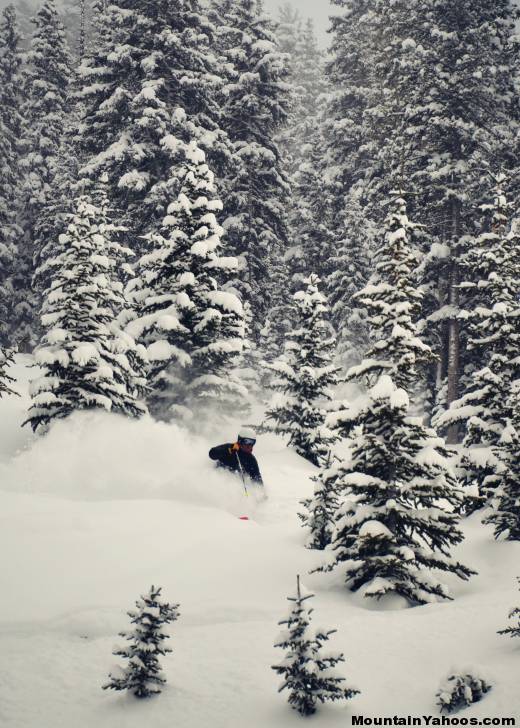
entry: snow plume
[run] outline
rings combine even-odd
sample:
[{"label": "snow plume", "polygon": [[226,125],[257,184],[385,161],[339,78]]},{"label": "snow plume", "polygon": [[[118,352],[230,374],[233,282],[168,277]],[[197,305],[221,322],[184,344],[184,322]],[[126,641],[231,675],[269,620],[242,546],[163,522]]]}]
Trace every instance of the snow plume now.
[{"label": "snow plume", "polygon": [[221,508],[237,515],[243,505],[242,483],[234,476],[218,469],[208,458],[209,448],[223,441],[234,433],[236,428],[222,432],[221,425],[215,418],[211,423],[214,430],[220,429],[220,434],[211,439],[189,434],[177,426],[154,422],[150,417],[135,421],[118,415],[102,412],[77,412],[66,420],[56,422],[45,437],[38,439],[27,449],[19,453],[9,462],[0,464],[0,481],[4,489],[29,493],[41,493],[79,500],[156,499],[174,500]]}]

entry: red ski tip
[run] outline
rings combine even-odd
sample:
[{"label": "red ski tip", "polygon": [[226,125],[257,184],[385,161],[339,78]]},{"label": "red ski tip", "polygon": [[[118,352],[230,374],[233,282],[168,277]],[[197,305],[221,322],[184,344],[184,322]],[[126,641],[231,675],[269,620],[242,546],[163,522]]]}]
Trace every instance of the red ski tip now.
[{"label": "red ski tip", "polygon": [[249,519],[249,517],[247,516],[242,516],[238,518],[243,521],[248,521]]}]

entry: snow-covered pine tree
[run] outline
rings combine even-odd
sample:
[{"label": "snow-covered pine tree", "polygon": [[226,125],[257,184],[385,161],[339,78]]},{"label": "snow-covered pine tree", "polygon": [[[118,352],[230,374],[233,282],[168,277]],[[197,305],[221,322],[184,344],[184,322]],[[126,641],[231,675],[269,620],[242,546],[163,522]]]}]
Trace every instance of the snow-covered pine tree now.
[{"label": "snow-covered pine tree", "polygon": [[437,703],[440,708],[440,713],[445,712],[450,713],[469,706],[474,703],[478,702],[492,689],[492,685],[480,676],[470,673],[464,674],[451,674],[441,686],[436,695],[438,699]]},{"label": "snow-covered pine tree", "polygon": [[14,351],[12,350],[4,349],[0,346],[0,398],[5,395],[15,395],[20,396],[19,393],[12,389],[11,385],[16,381],[8,372],[9,367],[14,363]]},{"label": "snow-covered pine tree", "polygon": [[277,280],[273,286],[273,270],[279,268],[287,245],[286,210],[290,189],[283,169],[280,152],[275,139],[287,116],[290,87],[284,80],[287,72],[284,57],[277,49],[270,21],[262,12],[258,0],[215,0],[221,23],[218,38],[219,51],[227,61],[228,79],[222,95],[223,124],[233,146],[232,168],[226,177],[223,196],[224,208],[223,226],[226,231],[226,251],[239,258],[240,266],[235,286],[252,306],[256,341],[274,300],[284,291],[284,280]]},{"label": "snow-covered pine tree", "polygon": [[125,212],[123,221],[129,230],[126,243],[135,250],[144,235],[166,215],[166,208],[179,189],[170,189],[172,157],[164,138],[174,132],[186,142],[196,139],[220,168],[228,156],[226,136],[219,127],[220,111],[216,96],[224,75],[213,47],[214,27],[203,4],[197,0],[178,2],[150,2],[146,0],[116,0],[109,3],[99,25],[111,31],[98,33],[97,41],[79,70],[82,88],[80,94],[85,111],[81,127],[80,146],[83,177],[96,181],[102,172],[108,173],[112,200],[116,208]]},{"label": "snow-covered pine tree", "polygon": [[280,344],[279,337],[275,331],[276,327],[269,315],[265,321],[263,326],[260,331],[258,348],[260,355],[260,362],[259,379],[261,387],[264,392],[264,398],[266,402],[272,397],[272,382],[274,377],[274,373],[271,366],[280,356],[284,347]]},{"label": "snow-covered pine tree", "polygon": [[350,438],[350,455],[327,475],[327,487],[339,497],[340,504],[335,514],[329,561],[320,570],[344,569],[346,583],[351,590],[363,589],[364,595],[379,598],[388,593],[396,593],[414,604],[427,602],[436,597],[449,598],[446,587],[433,576],[432,570],[452,572],[466,580],[473,572],[450,557],[449,549],[464,538],[457,525],[463,496],[453,475],[449,452],[435,431],[424,426],[421,419],[410,416],[409,392],[413,392],[418,378],[417,366],[432,359],[431,349],[418,337],[416,319],[420,311],[422,296],[412,277],[418,256],[409,239],[414,227],[408,219],[404,200],[399,194],[387,219],[385,237],[376,259],[376,272],[358,296],[367,309],[372,345],[365,360],[348,371],[346,379],[372,385],[367,394],[341,412],[331,415],[329,422],[344,436]]},{"label": "snow-covered pine tree", "polygon": [[289,64],[291,76],[293,72],[294,59],[298,50],[302,31],[302,26],[303,20],[300,11],[289,2],[284,2],[278,9],[278,16],[276,21],[275,30],[277,45],[280,51],[289,56]]},{"label": "snow-covered pine tree", "polygon": [[295,316],[295,329],[286,335],[285,354],[271,366],[276,375],[271,386],[277,393],[266,413],[266,421],[274,432],[287,436],[289,445],[300,455],[318,466],[326,460],[335,436],[325,425],[326,412],[325,406],[332,398],[332,388],[337,382],[337,369],[333,362],[336,342],[327,319],[328,307],[324,296],[318,289],[320,279],[312,273],[304,282],[306,288],[297,292],[294,296]]},{"label": "snow-covered pine tree", "polygon": [[329,551],[330,560],[317,570],[324,571],[343,570],[346,584],[353,591],[362,590],[363,596],[380,598],[389,593],[402,596],[412,604],[423,604],[439,598],[450,598],[447,588],[432,572],[450,572],[465,580],[474,572],[450,557],[450,547],[464,540],[458,524],[463,495],[453,475],[449,452],[435,431],[424,426],[420,419],[408,416],[409,402],[407,392],[396,387],[389,375],[382,375],[365,397],[334,417],[338,428],[351,435],[349,458],[336,466],[326,479],[328,487],[340,495],[340,504],[334,516],[334,529]]},{"label": "snow-covered pine tree", "polygon": [[38,304],[31,289],[31,281],[34,270],[34,261],[39,259],[39,253],[50,238],[46,223],[50,219],[45,214],[47,205],[53,202],[53,184],[57,171],[58,158],[67,116],[70,110],[69,93],[72,76],[72,63],[62,22],[54,0],[44,0],[34,19],[35,28],[24,74],[24,91],[23,171],[23,182],[25,247],[22,253],[26,278],[24,282],[26,300],[31,302],[31,310],[24,311],[32,317],[23,323],[33,344],[34,342]]},{"label": "snow-covered pine tree", "polygon": [[262,375],[265,370],[260,350],[253,338],[253,315],[250,304],[246,302],[243,307],[244,313],[244,340],[242,353],[238,361],[236,372],[239,379],[247,389],[249,396],[257,400],[261,399],[263,395],[263,386]]},{"label": "snow-covered pine tree", "polygon": [[[294,119],[292,126],[296,137],[301,144],[300,153],[300,159],[308,159],[311,144],[319,124],[320,117],[317,110],[317,100],[324,91],[326,84],[324,73],[324,52],[319,48],[313,21],[309,17],[301,29],[299,42],[296,49],[294,64],[293,83],[300,90],[300,105],[301,113],[299,118]],[[292,159],[298,158],[294,152]]]},{"label": "snow-covered pine tree", "polygon": [[60,236],[57,255],[46,262],[51,286],[46,290],[42,312],[42,325],[45,332],[36,353],[36,361],[43,369],[43,374],[31,384],[32,403],[27,421],[33,429],[44,428],[56,418],[65,418],[75,410],[99,408],[133,417],[140,417],[147,410],[140,401],[146,390],[145,366],[147,357],[142,346],[137,346],[131,336],[121,330],[118,320],[127,307],[121,280],[123,267],[131,252],[117,241],[121,229],[111,223],[109,205],[101,181],[97,188],[97,204],[87,195],[78,198],[66,233]]},{"label": "snow-covered pine tree", "polygon": [[491,503],[492,512],[484,518],[483,523],[494,525],[496,539],[502,536],[511,541],[520,541],[520,464],[519,460],[520,444],[520,386],[518,379],[512,386],[512,391],[507,399],[504,409],[512,415],[506,427],[502,428],[501,436],[494,450],[497,462],[495,466],[495,476],[492,483],[496,486]]},{"label": "snow-covered pine tree", "polygon": [[[512,434],[509,425],[513,421],[516,397],[510,395],[515,381],[520,378],[520,365],[518,361],[518,350],[520,346],[520,303],[517,296],[520,286],[520,237],[519,220],[509,224],[511,209],[506,200],[503,174],[497,177],[493,204],[483,206],[490,219],[485,231],[473,240],[463,262],[467,282],[464,286],[469,307],[467,328],[469,350],[477,352],[482,367],[473,372],[469,384],[469,390],[437,419],[444,426],[457,422],[465,422],[466,429],[463,445],[462,469],[467,484],[477,483],[481,496],[486,498],[492,495],[499,478],[501,446],[509,450],[508,440]],[[510,434],[502,439],[506,428]]]},{"label": "snow-covered pine tree", "polygon": [[[439,303],[443,310],[441,343],[441,377],[446,379],[447,404],[460,397],[465,365],[474,361],[475,351],[465,354],[465,327],[458,314],[465,306],[465,297],[459,285],[465,279],[460,264],[465,247],[465,236],[475,234],[475,209],[482,198],[482,168],[496,169],[516,164],[511,155],[512,144],[518,133],[518,90],[514,83],[519,51],[515,27],[518,9],[507,0],[500,0],[490,5],[486,0],[463,0],[456,4],[442,0],[418,4],[413,18],[401,9],[402,37],[396,37],[394,22],[388,23],[388,35],[394,44],[393,63],[383,56],[378,68],[384,65],[394,80],[383,85],[393,87],[392,100],[386,114],[392,119],[393,112],[401,114],[401,130],[395,137],[399,151],[392,162],[382,162],[385,169],[401,167],[410,187],[418,193],[417,203],[434,240],[448,246],[447,258],[438,260]],[[455,442],[457,427],[451,427],[448,436]]]},{"label": "snow-covered pine tree", "polygon": [[22,57],[20,45],[21,38],[18,30],[15,10],[13,5],[8,5],[2,12],[0,23],[0,346],[9,346],[18,340],[18,326],[24,317],[20,308],[24,299],[23,284],[23,277],[30,275],[30,271],[24,271],[23,264],[19,254],[19,244],[22,234],[16,218],[19,211],[20,159],[20,139],[22,124],[21,104],[22,98],[20,89]]},{"label": "snow-covered pine tree", "polygon": [[290,22],[296,11],[285,11],[284,20],[277,29],[281,50],[289,54],[289,74],[288,81],[292,87],[288,119],[278,135],[278,141],[289,176],[292,193],[288,203],[288,224],[290,245],[285,256],[290,282],[290,292],[298,291],[309,270],[315,271],[324,281],[329,271],[333,237],[330,213],[332,197],[326,181],[326,173],[323,166],[324,142],[321,132],[322,114],[327,85],[324,70],[324,57],[318,46],[312,21],[308,20],[306,24]]},{"label": "snow-covered pine tree", "polygon": [[314,479],[315,485],[313,497],[300,502],[305,511],[299,514],[303,526],[308,532],[306,547],[310,549],[323,550],[331,543],[332,536],[334,529],[334,517],[339,505],[339,497],[335,488],[337,463],[330,458],[328,463],[324,463],[320,472]]},{"label": "snow-covered pine tree", "polygon": [[420,260],[419,251],[413,244],[413,236],[418,227],[408,219],[406,208],[406,203],[401,193],[395,191],[385,226],[384,239],[377,253],[375,271],[368,283],[355,297],[367,311],[368,325],[373,343],[360,364],[350,369],[346,378],[375,382],[381,374],[389,374],[397,386],[404,389],[411,395],[421,375],[420,369],[434,359],[431,349],[418,337],[416,322],[421,310],[422,292],[414,278],[414,272]]},{"label": "snow-covered pine tree", "polygon": [[289,101],[287,121],[278,135],[278,142],[284,157],[285,166],[291,179],[303,161],[308,160],[311,152],[310,143],[318,125],[318,99],[324,90],[323,54],[318,46],[314,29],[313,22],[310,18],[304,23],[300,12],[291,5],[287,3],[280,7],[276,33],[277,44],[280,51],[287,56],[287,81],[292,87]]},{"label": "snow-covered pine tree", "polygon": [[[500,0],[490,5],[486,0],[464,0],[456,4],[443,0],[424,4],[413,23],[413,42],[407,44],[404,63],[394,66],[396,76],[405,63],[411,71],[406,83],[407,107],[402,119],[402,126],[406,139],[405,168],[407,177],[425,196],[423,219],[435,236],[449,245],[448,269],[441,274],[440,286],[446,291],[440,300],[446,307],[443,365],[442,375],[447,377],[447,404],[460,397],[460,383],[466,361],[464,354],[464,327],[457,315],[464,302],[459,283],[464,279],[459,266],[464,247],[464,235],[474,233],[474,211],[482,196],[482,165],[491,169],[514,164],[511,153],[518,130],[518,91],[515,80],[519,49],[515,26],[518,10],[509,0]],[[396,100],[401,110],[403,89],[400,85]],[[433,104],[437,110],[433,117],[430,112]],[[408,16],[405,24],[409,28],[412,19]],[[422,159],[417,166],[418,154]],[[416,83],[420,73],[421,83]],[[450,72],[456,67],[456,75]]]},{"label": "snow-covered pine tree", "polygon": [[331,320],[338,337],[338,353],[342,362],[349,366],[359,364],[369,347],[369,337],[367,311],[357,295],[367,284],[370,277],[371,263],[374,252],[376,233],[375,225],[365,215],[360,198],[361,190],[355,187],[350,190],[345,206],[345,214],[343,222],[343,237],[338,242],[335,253],[331,260],[332,271],[326,283],[331,310]]},{"label": "snow-covered pine tree", "polygon": [[368,166],[372,161],[370,154],[370,138],[365,134],[364,113],[378,103],[379,95],[373,77],[374,24],[384,8],[378,0],[332,0],[332,4],[342,9],[331,17],[331,38],[330,59],[325,67],[330,87],[330,93],[323,119],[323,130],[326,147],[326,158],[325,165],[328,169],[331,183],[335,191],[334,210],[337,215],[341,215],[345,196],[353,184],[365,177],[369,179],[372,171]]},{"label": "snow-covered pine tree", "polygon": [[234,374],[233,370],[242,351],[244,336],[244,317],[242,304],[234,293],[222,289],[218,282],[237,268],[236,258],[220,257],[222,228],[218,224],[216,214],[222,210],[222,203],[216,198],[213,174],[206,163],[204,152],[193,142],[186,146],[173,137],[164,141],[174,149],[181,150],[181,159],[175,172],[180,179],[180,193],[169,206],[161,228],[147,234],[148,250],[139,261],[138,276],[129,286],[138,311],[138,318],[130,324],[129,331],[146,345],[151,366],[149,403],[152,414],[161,419],[183,418],[187,421],[211,407],[218,408],[219,412],[229,414],[247,410],[247,391]]},{"label": "snow-covered pine tree", "polygon": [[[512,637],[520,637],[520,607],[515,607],[510,611],[509,615],[509,619],[511,620],[518,617],[518,622],[515,626],[514,624],[502,630],[498,630],[498,634],[508,635]],[[520,582],[520,578],[518,578],[519,584]]]},{"label": "snow-covered pine tree", "polygon": [[34,294],[38,301],[51,282],[44,273],[49,270],[45,263],[59,252],[57,248],[60,234],[65,230],[74,211],[75,200],[84,191],[81,183],[78,178],[78,148],[77,139],[80,117],[78,104],[71,103],[70,108],[64,124],[60,147],[56,154],[54,165],[53,177],[50,183],[47,203],[40,213],[35,228],[37,244],[34,250],[32,260],[34,272],[32,284]]},{"label": "snow-covered pine tree", "polygon": [[327,281],[332,271],[332,262],[336,249],[337,217],[333,211],[333,207],[336,191],[332,190],[327,180],[328,170],[324,167],[323,148],[324,143],[322,129],[318,127],[310,140],[306,156],[291,178],[292,194],[289,221],[290,240],[291,244],[285,256],[290,278],[290,291],[297,291],[310,270],[315,271],[323,281]]},{"label": "snow-covered pine tree", "polygon": [[86,47],[85,57],[88,55],[91,60],[94,57],[97,51],[103,43],[102,38],[108,36],[105,22],[107,9],[109,4],[107,0],[92,0],[92,4],[90,18],[90,36],[89,41]]},{"label": "snow-covered pine tree", "polygon": [[274,646],[286,650],[286,656],[280,664],[272,666],[273,670],[284,678],[278,692],[286,689],[290,691],[288,703],[303,716],[314,715],[318,702],[334,701],[350,699],[360,692],[356,689],[343,687],[345,679],[334,669],[337,664],[345,661],[343,654],[323,649],[324,644],[336,630],[311,630],[310,625],[313,610],[305,603],[315,595],[303,592],[298,575],[296,595],[287,598],[292,604],[288,617],[278,623],[285,627]]},{"label": "snow-covered pine tree", "polygon": [[177,620],[179,616],[179,605],[166,603],[161,596],[161,588],[152,585],[149,592],[136,601],[136,609],[127,613],[135,627],[130,631],[120,633],[130,644],[115,650],[113,654],[129,660],[128,666],[120,670],[118,674],[109,674],[109,682],[103,685],[103,689],[113,689],[117,691],[128,690],[137,698],[146,698],[161,693],[161,688],[166,682],[160,666],[159,658],[173,651],[163,643],[169,636],[165,631],[165,626]]},{"label": "snow-covered pine tree", "polygon": [[[320,146],[321,150],[320,170],[323,181],[322,193],[327,199],[327,213],[325,217],[331,240],[329,250],[325,250],[325,259],[333,254],[338,244],[344,237],[344,229],[337,223],[348,215],[350,189],[358,183],[363,191],[377,172],[374,150],[380,151],[380,146],[375,143],[365,124],[365,114],[380,102],[381,88],[374,78],[374,47],[378,40],[373,32],[378,20],[383,18],[386,6],[378,0],[332,0],[333,6],[338,6],[338,10],[331,18],[331,38],[330,57],[325,67],[327,82],[327,94],[323,101],[323,111],[320,122],[321,130]],[[381,220],[377,209],[377,221]]]},{"label": "snow-covered pine tree", "polygon": [[26,51],[26,43],[30,37],[33,29],[32,22],[35,12],[35,4],[34,0],[17,0],[16,5],[17,18],[20,31],[22,38],[22,44]]},{"label": "snow-covered pine tree", "polygon": [[431,274],[436,307],[434,314],[441,358],[438,382],[446,382],[447,403],[460,397],[460,376],[465,366],[463,326],[458,315],[464,302],[459,285],[461,278],[458,262],[465,236],[474,233],[474,210],[481,200],[482,168],[514,167],[517,163],[511,156],[518,127],[518,91],[514,82],[519,55],[514,22],[519,9],[507,0],[490,4],[485,0],[438,1],[385,3],[378,0],[333,0],[343,11],[333,21],[332,56],[328,74],[335,85],[324,134],[328,142],[328,167],[339,192],[337,199],[345,199],[345,191],[360,179],[377,221],[381,201],[398,174],[405,182],[437,249],[444,248],[443,255],[432,256]]}]

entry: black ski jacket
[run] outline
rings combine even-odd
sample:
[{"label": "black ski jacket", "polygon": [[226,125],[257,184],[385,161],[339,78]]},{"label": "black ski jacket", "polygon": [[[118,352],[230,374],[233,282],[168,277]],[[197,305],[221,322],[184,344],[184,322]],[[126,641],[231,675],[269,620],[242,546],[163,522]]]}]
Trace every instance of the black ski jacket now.
[{"label": "black ski jacket", "polygon": [[[257,461],[254,455],[248,453],[241,450],[237,451],[232,451],[233,443],[228,443],[212,448],[209,452],[209,457],[213,460],[218,461],[219,465],[240,474],[240,464],[245,475],[250,477],[253,482],[263,485],[262,479]],[[239,465],[238,458],[241,460]]]}]

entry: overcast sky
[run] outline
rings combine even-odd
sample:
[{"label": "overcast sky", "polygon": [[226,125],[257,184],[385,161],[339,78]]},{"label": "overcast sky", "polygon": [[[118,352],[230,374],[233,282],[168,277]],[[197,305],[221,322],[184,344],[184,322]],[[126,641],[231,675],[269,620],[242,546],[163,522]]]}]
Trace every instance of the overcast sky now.
[{"label": "overcast sky", "polygon": [[[321,45],[328,46],[328,37],[326,31],[329,25],[328,17],[332,14],[337,14],[339,9],[337,6],[331,6],[328,0],[288,0],[292,5],[300,11],[303,16],[312,18],[315,23],[317,33],[320,39]],[[264,0],[266,10],[269,10],[276,18],[278,14],[278,7],[282,4],[284,4],[283,0]]]}]

